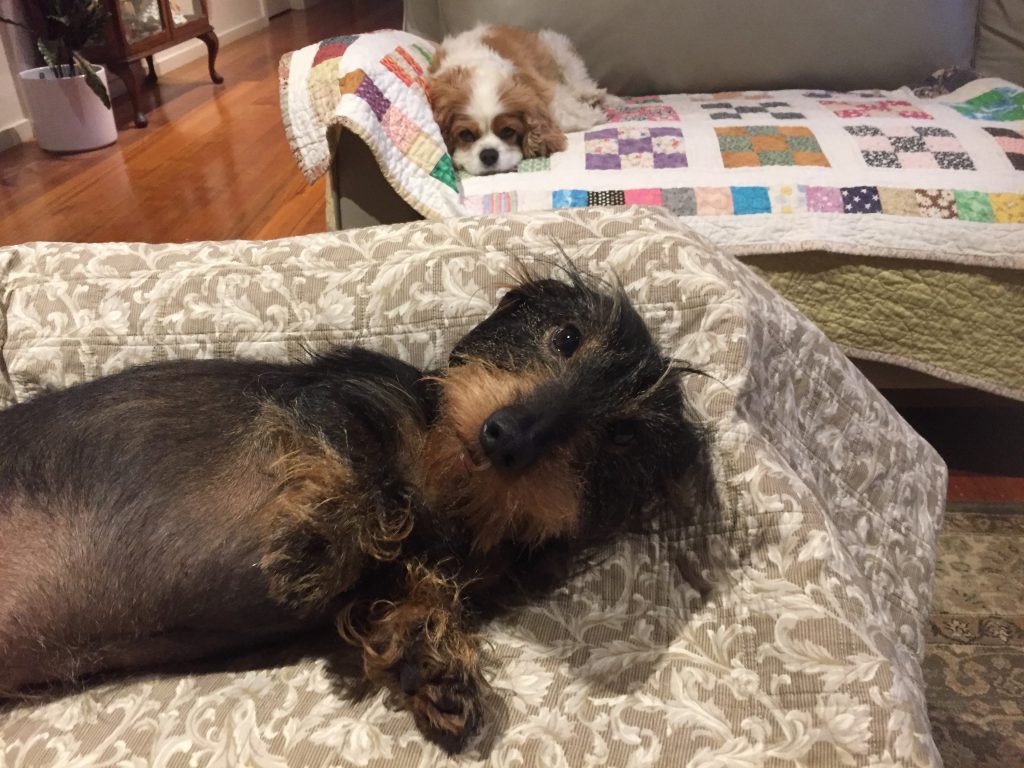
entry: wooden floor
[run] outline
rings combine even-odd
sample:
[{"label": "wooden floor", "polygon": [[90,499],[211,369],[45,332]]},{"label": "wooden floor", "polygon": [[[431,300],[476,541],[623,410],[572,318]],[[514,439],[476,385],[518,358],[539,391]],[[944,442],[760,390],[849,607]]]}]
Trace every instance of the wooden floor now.
[{"label": "wooden floor", "polygon": [[[204,58],[163,76],[158,85],[147,90],[149,128],[135,129],[126,97],[118,99],[114,108],[121,135],[115,146],[82,155],[56,156],[43,152],[32,143],[0,154],[0,245],[36,240],[177,242],[206,239],[263,239],[324,231],[324,180],[310,186],[304,181],[292,157],[282,128],[277,87],[277,63],[284,53],[331,36],[401,25],[401,0],[327,0],[307,11],[291,11],[273,19],[267,29],[222,48],[217,67],[226,80],[220,87],[209,82]],[[953,463],[950,485],[950,499],[978,501],[1024,500],[1024,478]]]},{"label": "wooden floor", "polygon": [[1014,401],[968,392],[959,395],[959,399],[943,403],[942,392],[922,393],[914,400],[908,398],[906,392],[884,391],[910,425],[937,450],[950,467],[949,500],[954,501],[1024,501],[1024,404]]},{"label": "wooden floor", "polygon": [[39,240],[91,242],[113,241],[176,242],[205,239],[253,238],[262,239],[324,231],[324,181],[308,186],[292,157],[282,128],[277,83],[277,65],[282,54],[331,36],[401,26],[401,0],[327,0],[306,11],[291,11],[274,18],[265,30],[222,47],[216,65],[226,81],[218,87],[209,81],[205,57],[167,74],[147,89],[149,128],[135,129],[126,96],[115,101],[119,138],[113,146],[84,154],[59,156],[46,153],[31,143],[0,153],[0,245]]},{"label": "wooden floor", "polygon": [[995,475],[951,469],[948,488],[948,497],[949,501],[978,502],[1024,502],[1024,477]]}]

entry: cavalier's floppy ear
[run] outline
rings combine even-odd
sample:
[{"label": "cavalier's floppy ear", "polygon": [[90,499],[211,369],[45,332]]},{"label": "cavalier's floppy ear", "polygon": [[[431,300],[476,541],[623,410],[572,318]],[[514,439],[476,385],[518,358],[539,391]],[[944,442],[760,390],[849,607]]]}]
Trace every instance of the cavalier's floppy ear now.
[{"label": "cavalier's floppy ear", "polygon": [[471,73],[467,68],[455,67],[447,70],[439,75],[431,76],[427,84],[428,97],[435,121],[438,125],[449,152],[453,150],[454,138],[452,134],[452,124],[464,106],[467,97]]},{"label": "cavalier's floppy ear", "polygon": [[545,105],[535,112],[526,114],[525,119],[527,130],[523,138],[523,154],[525,158],[547,156],[555,152],[566,150],[567,138],[551,117]]},{"label": "cavalier's floppy ear", "polygon": [[550,87],[538,79],[522,72],[517,72],[513,77],[512,85],[502,94],[502,102],[507,111],[521,114],[525,129],[522,139],[522,151],[525,158],[546,156],[565,149],[567,145],[567,138],[549,111],[549,106],[552,96]]}]

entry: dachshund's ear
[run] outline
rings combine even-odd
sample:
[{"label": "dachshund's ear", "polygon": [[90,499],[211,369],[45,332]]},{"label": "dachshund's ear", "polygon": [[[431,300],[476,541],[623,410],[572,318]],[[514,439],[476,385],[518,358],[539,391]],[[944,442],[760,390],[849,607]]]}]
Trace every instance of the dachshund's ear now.
[{"label": "dachshund's ear", "polygon": [[522,72],[518,72],[513,76],[511,85],[502,95],[502,103],[507,111],[519,114],[525,127],[522,143],[523,157],[528,158],[546,156],[565,149],[567,145],[567,138],[551,114],[549,107],[553,96],[550,86],[538,79]]}]

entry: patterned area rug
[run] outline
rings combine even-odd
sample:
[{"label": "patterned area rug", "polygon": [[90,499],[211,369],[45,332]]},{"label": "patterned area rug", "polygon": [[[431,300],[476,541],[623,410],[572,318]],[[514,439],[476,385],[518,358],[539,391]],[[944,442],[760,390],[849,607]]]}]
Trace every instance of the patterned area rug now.
[{"label": "patterned area rug", "polygon": [[936,578],[936,594],[924,667],[931,721],[936,742],[948,768],[1006,768],[1008,755],[1024,755],[1024,502],[1005,503],[950,503],[941,539]]}]

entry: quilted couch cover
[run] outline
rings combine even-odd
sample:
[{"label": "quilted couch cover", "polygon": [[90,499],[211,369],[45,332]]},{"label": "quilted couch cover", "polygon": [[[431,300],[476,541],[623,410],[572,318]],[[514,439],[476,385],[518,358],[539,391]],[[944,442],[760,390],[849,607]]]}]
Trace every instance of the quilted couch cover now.
[{"label": "quilted couch cover", "polygon": [[[229,355],[281,358],[354,341],[426,366],[439,363],[457,338],[488,313],[514,259],[549,270],[557,240],[585,270],[617,273],[667,352],[709,373],[685,378],[686,393],[713,436],[713,471],[722,508],[672,532],[623,540],[593,569],[545,600],[487,627],[499,712],[460,765],[940,766],[929,728],[920,665],[946,481],[943,463],[816,328],[749,271],[656,209],[597,208],[532,215],[427,222],[274,241],[176,245],[35,243],[0,250],[0,406],[23,400],[40,386],[61,386],[157,358]],[[379,693],[357,698],[339,692],[337,667],[306,643],[294,647],[188,670],[111,680],[58,699],[9,705],[0,711],[0,763],[9,766],[431,766],[445,760]],[[685,578],[698,570],[712,587],[704,598]]]}]

